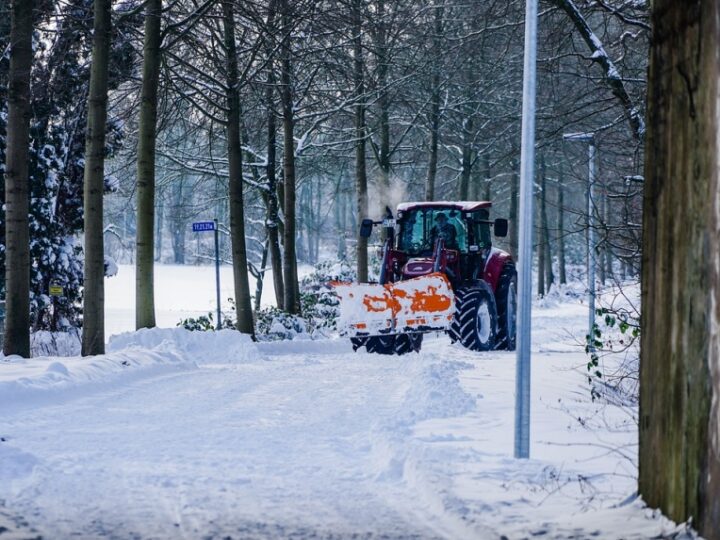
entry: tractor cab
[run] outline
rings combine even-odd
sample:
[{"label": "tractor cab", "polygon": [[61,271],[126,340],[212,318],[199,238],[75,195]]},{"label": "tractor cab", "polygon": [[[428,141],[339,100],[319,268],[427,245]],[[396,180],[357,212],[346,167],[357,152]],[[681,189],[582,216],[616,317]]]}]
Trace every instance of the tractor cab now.
[{"label": "tractor cab", "polygon": [[438,271],[446,274],[454,287],[465,281],[478,279],[481,275],[492,246],[491,235],[491,226],[495,226],[496,235],[503,236],[507,233],[507,221],[502,219],[489,221],[490,202],[418,202],[399,204],[395,219],[385,222],[395,226],[389,228],[390,245],[385,262],[385,278],[391,282],[426,275]]}]

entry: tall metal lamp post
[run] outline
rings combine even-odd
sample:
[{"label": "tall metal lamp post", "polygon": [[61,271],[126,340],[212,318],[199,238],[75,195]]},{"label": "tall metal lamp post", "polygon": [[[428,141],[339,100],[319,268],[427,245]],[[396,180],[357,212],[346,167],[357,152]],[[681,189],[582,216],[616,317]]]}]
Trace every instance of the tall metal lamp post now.
[{"label": "tall metal lamp post", "polygon": [[596,160],[596,155],[595,134],[591,132],[589,133],[568,133],[563,135],[563,140],[586,142],[588,143],[588,178],[586,198],[587,206],[587,246],[588,302],[589,309],[588,314],[588,346],[590,351],[594,351],[594,347],[595,301],[596,297],[595,282],[595,246],[596,242],[595,235],[595,228],[593,212],[594,208],[593,192],[595,182]]},{"label": "tall metal lamp post", "polygon": [[536,83],[537,29],[538,0],[526,0],[522,117],[520,186],[519,214],[520,218],[518,256],[519,271],[518,278],[518,292],[516,380],[514,456],[518,458],[529,458],[530,442],[530,356],[531,334],[532,270],[533,254],[532,245],[533,233],[533,205]]}]

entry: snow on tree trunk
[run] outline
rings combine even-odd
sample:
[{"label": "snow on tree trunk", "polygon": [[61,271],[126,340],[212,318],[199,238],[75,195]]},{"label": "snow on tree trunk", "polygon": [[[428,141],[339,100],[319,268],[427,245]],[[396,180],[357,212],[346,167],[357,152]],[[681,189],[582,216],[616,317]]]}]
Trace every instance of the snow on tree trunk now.
[{"label": "snow on tree trunk", "polygon": [[720,211],[718,98],[720,70],[716,53],[720,48],[720,5],[714,0],[701,0],[691,3],[657,0],[653,7],[653,39],[650,58],[643,231],[642,313],[639,490],[646,502],[680,523],[692,518],[692,523],[705,538],[720,538],[720,276]]}]

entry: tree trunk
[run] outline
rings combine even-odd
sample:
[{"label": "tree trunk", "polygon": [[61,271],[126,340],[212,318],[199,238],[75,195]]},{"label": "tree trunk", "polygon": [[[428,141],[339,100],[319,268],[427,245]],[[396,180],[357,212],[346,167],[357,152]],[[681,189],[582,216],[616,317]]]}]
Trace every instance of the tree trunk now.
[{"label": "tree trunk", "polygon": [[104,338],[104,258],[103,213],[105,140],[107,113],[109,56],[111,45],[111,0],[94,0],[94,19],[92,60],[89,91],[84,178],[84,214],[85,246],[82,351],[82,356],[103,354],[105,349]]},{"label": "tree trunk", "polygon": [[547,211],[545,211],[544,220],[545,224],[543,227],[545,258],[545,272],[546,286],[545,288],[546,292],[550,292],[551,287],[555,281],[555,277],[552,265],[553,260],[552,257],[552,246],[550,238],[549,228],[547,224]]},{"label": "tree trunk", "polygon": [[464,201],[468,200],[469,196],[469,189],[473,163],[472,136],[472,132],[473,120],[470,116],[463,121],[463,141],[461,161],[461,170],[460,183],[458,193],[459,200]]},{"label": "tree trunk", "polygon": [[299,296],[299,287],[297,273],[296,240],[296,196],[295,173],[294,136],[294,117],[291,80],[292,73],[291,48],[291,15],[288,0],[281,0],[283,43],[281,47],[281,99],[283,111],[283,152],[284,222],[284,255],[283,259],[284,281],[284,303],[285,311],[292,314],[300,313]]},{"label": "tree trunk", "polygon": [[[225,230],[222,230],[222,227],[227,228],[228,224],[227,214],[225,206],[226,200],[226,194],[229,194],[229,184],[226,188],[224,184],[223,179],[218,177],[215,183],[215,198],[216,202],[215,207],[215,213],[218,225],[221,229],[218,241],[218,249],[222,258],[227,251],[227,235]],[[241,117],[243,111],[239,110],[237,115]]]},{"label": "tree trunk", "polygon": [[547,207],[547,200],[548,196],[547,189],[547,172],[544,154],[541,154],[540,158],[541,176],[541,225],[540,229],[542,237],[541,249],[543,252],[543,260],[545,267],[544,271],[545,283],[544,291],[549,292],[552,284],[554,283],[554,275],[552,267],[552,255]]},{"label": "tree trunk", "polygon": [[[385,207],[391,204],[390,197],[390,138],[389,113],[390,103],[388,91],[388,79],[389,65],[386,23],[385,18],[385,0],[377,0],[377,12],[378,30],[376,34],[377,73],[379,93],[378,97],[380,142],[378,154],[378,162],[380,171],[379,186],[379,207],[376,211],[383,217],[385,214]],[[365,216],[359,216],[361,220]]]},{"label": "tree trunk", "polygon": [[561,163],[558,175],[558,215],[557,213],[558,247],[559,279],[561,284],[567,284],[566,269],[565,236],[564,221],[564,169]]},{"label": "tree trunk", "polygon": [[11,17],[9,83],[5,177],[5,216],[6,222],[5,255],[6,318],[3,350],[5,355],[19,355],[26,358],[30,357],[30,306],[29,302],[30,274],[29,231],[29,174],[28,165],[30,110],[30,77],[32,64],[33,0],[13,0]]},{"label": "tree trunk", "polygon": [[642,325],[640,379],[640,443],[639,490],[649,507],[658,507],[675,522],[691,521],[704,538],[720,539],[720,357],[720,212],[718,96],[720,72],[717,56],[720,45],[720,4],[713,0],[682,2],[655,0],[653,7],[653,37],[650,56],[643,222]]},{"label": "tree trunk", "polygon": [[[278,309],[284,309],[284,288],[282,255],[280,243],[279,190],[276,174],[276,140],[277,132],[275,106],[275,64],[272,59],[274,54],[274,43],[269,39],[265,47],[268,60],[267,73],[267,85],[265,91],[265,99],[267,111],[267,165],[266,169],[267,187],[267,194],[265,198],[267,211],[266,225],[267,243],[269,251],[276,305]],[[276,31],[276,2],[272,0],[268,4],[267,26],[269,35]]]},{"label": "tree trunk", "polygon": [[313,248],[313,259],[315,263],[319,263],[319,250],[322,234],[322,224],[323,220],[322,215],[323,195],[324,195],[322,183],[318,177],[314,213],[315,217],[315,221],[313,225],[314,235],[315,240]]},{"label": "tree trunk", "polygon": [[545,223],[546,183],[546,171],[544,155],[540,154],[539,178],[540,190],[540,202],[538,210],[537,208],[536,229],[538,259],[538,296],[543,297],[546,291],[545,284],[547,266],[546,261],[547,252],[545,246]]},{"label": "tree trunk", "polygon": [[444,13],[443,0],[435,1],[434,32],[432,66],[432,87],[430,118],[430,152],[426,182],[425,201],[433,201],[435,198],[435,187],[437,171],[439,130],[440,120],[440,77],[442,53],[443,13]]},{"label": "tree trunk", "polygon": [[137,221],[136,244],[137,259],[136,268],[136,329],[155,327],[154,286],[154,251],[155,201],[155,166],[158,87],[160,63],[162,0],[148,0],[145,13],[143,70],[138,133],[137,168]]},{"label": "tree trunk", "polygon": [[343,186],[347,183],[343,173],[338,176],[338,182],[335,187],[335,200],[334,204],[335,222],[335,226],[338,234],[337,253],[338,260],[342,261],[346,259],[347,255],[346,226],[346,215],[345,208],[346,206]]},{"label": "tree trunk", "polygon": [[606,261],[608,246],[607,232],[608,230],[607,225],[606,200],[605,189],[603,184],[600,194],[599,201],[596,194],[595,202],[598,207],[598,211],[600,219],[596,226],[596,238],[601,231],[602,235],[600,240],[597,245],[597,264],[600,283],[604,286],[607,280],[606,269]]},{"label": "tree trunk", "polygon": [[605,272],[606,279],[613,280],[613,261],[612,246],[610,237],[610,233],[612,229],[611,221],[612,217],[611,201],[608,195],[608,190],[606,186],[603,196],[603,205],[605,237],[604,259],[605,267],[604,274]]},{"label": "tree trunk", "polygon": [[266,90],[267,118],[268,122],[267,131],[267,166],[266,171],[268,192],[267,197],[267,214],[266,226],[275,294],[277,308],[284,309],[283,263],[280,247],[278,198],[276,175],[276,122],[274,106],[274,85],[273,64],[268,66],[269,72]]},{"label": "tree trunk", "polygon": [[156,221],[154,229],[155,239],[155,248],[154,261],[158,262],[162,261],[163,241],[162,243],[163,236],[165,212],[164,211],[164,202],[163,193],[161,192],[157,198]]},{"label": "tree trunk", "polygon": [[[357,212],[360,220],[368,217],[369,209],[366,166],[366,144],[364,68],[362,36],[362,8],[363,0],[354,0],[353,7],[353,75],[356,94],[355,115],[355,188],[357,204]],[[359,282],[364,283],[368,281],[368,239],[360,236],[358,230],[357,237],[356,253],[357,263],[357,277]]]},{"label": "tree trunk", "polygon": [[232,0],[224,0],[222,4],[223,10],[224,43],[225,47],[227,75],[227,138],[230,226],[235,297],[237,318],[237,329],[242,333],[254,335],[254,326],[249,287],[248,270],[244,223],[243,185],[242,168],[242,152],[240,126],[240,102],[238,90],[238,71],[235,38],[235,24]]},{"label": "tree trunk", "polygon": [[184,206],[184,187],[185,179],[182,172],[180,177],[174,184],[172,188],[173,197],[172,202],[172,207],[173,211],[170,219],[170,223],[172,228],[172,245],[175,264],[185,264],[185,242],[186,222]]},{"label": "tree trunk", "polygon": [[511,187],[510,202],[510,249],[512,257],[517,261],[518,255],[519,237],[518,204],[519,176],[518,164],[516,160],[513,160],[512,165]]},{"label": "tree trunk", "polygon": [[483,199],[486,201],[491,201],[492,195],[491,176],[491,172],[490,157],[486,154],[484,157],[484,169],[483,192]]},{"label": "tree trunk", "polygon": [[544,180],[544,175],[541,167],[540,192],[540,204],[535,217],[535,230],[538,259],[537,266],[538,264],[537,292],[538,296],[542,298],[545,294],[546,253],[544,241],[543,221],[542,219],[544,199],[544,192],[543,188]]},{"label": "tree trunk", "polygon": [[261,264],[258,274],[256,277],[254,305],[254,309],[256,312],[260,310],[261,306],[264,278],[266,270],[269,248],[269,244],[267,240],[263,248]]}]

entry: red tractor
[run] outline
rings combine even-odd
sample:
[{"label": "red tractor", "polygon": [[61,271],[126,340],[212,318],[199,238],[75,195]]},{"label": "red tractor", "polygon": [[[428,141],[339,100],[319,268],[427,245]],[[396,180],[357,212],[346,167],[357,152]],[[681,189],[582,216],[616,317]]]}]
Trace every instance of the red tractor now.
[{"label": "red tractor", "polygon": [[369,238],[374,225],[381,225],[386,230],[379,284],[334,284],[340,300],[340,315],[338,326],[341,334],[350,337],[355,350],[364,346],[368,352],[383,354],[403,354],[420,349],[424,332],[446,331],[452,340],[472,350],[485,351],[496,349],[515,350],[516,272],[514,261],[508,253],[491,246],[491,227],[497,237],[507,236],[508,224],[506,219],[489,220],[490,202],[419,202],[399,204],[394,218],[389,208],[383,221],[362,220],[360,235]]}]

